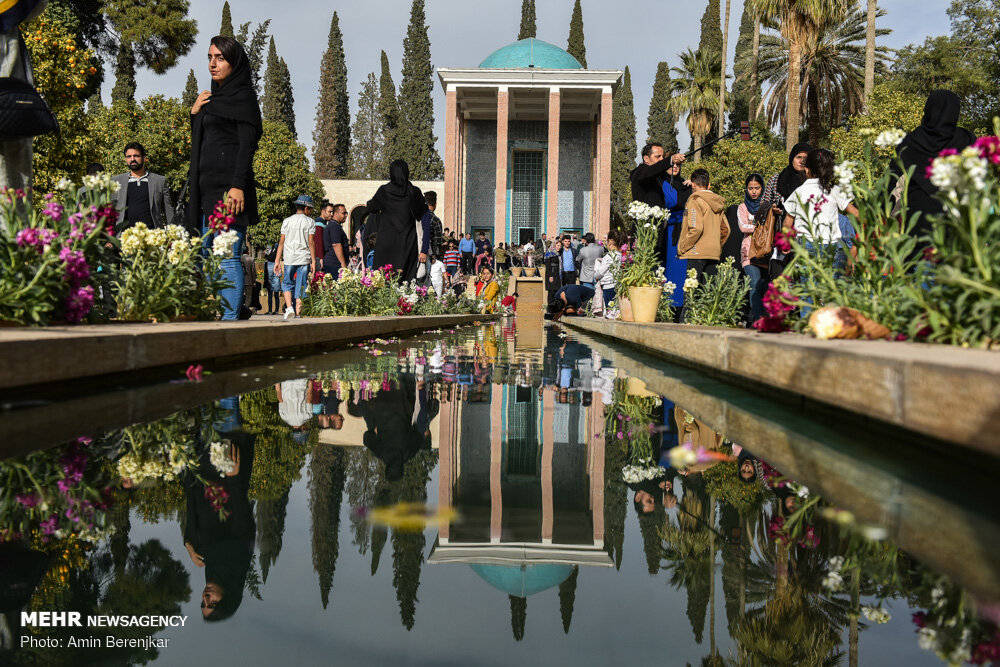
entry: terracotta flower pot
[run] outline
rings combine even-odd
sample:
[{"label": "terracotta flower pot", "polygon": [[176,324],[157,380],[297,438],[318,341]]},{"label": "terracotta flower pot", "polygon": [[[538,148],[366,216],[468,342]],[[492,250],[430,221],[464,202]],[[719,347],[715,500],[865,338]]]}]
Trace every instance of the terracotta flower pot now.
[{"label": "terracotta flower pot", "polygon": [[629,287],[629,298],[632,308],[632,314],[635,322],[651,323],[655,321],[662,290],[657,287]]},{"label": "terracotta flower pot", "polygon": [[537,268],[535,267],[525,267],[524,269],[525,275],[529,277],[533,277],[536,276],[537,272]]},{"label": "terracotta flower pot", "polygon": [[630,299],[624,295],[618,294],[616,298],[618,305],[620,317],[621,320],[627,322],[633,322],[633,314],[632,305]]},{"label": "terracotta flower pot", "polygon": [[516,277],[520,277],[522,274],[522,267],[516,266],[512,266],[510,269],[511,274]]}]

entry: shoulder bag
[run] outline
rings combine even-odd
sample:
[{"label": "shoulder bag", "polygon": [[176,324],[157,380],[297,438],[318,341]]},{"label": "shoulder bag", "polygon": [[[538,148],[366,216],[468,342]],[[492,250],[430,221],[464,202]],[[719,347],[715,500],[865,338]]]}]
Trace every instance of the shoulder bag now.
[{"label": "shoulder bag", "polygon": [[58,121],[40,93],[35,89],[30,58],[22,36],[19,35],[19,51],[24,63],[26,80],[12,77],[0,78],[0,140],[12,140],[28,138],[59,131]]}]

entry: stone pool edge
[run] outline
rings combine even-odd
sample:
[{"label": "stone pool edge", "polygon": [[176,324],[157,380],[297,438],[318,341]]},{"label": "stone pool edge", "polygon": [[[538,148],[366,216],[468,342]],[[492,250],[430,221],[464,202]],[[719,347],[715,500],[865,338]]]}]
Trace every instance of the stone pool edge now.
[{"label": "stone pool edge", "polygon": [[823,341],[796,334],[764,334],[754,331],[672,324],[642,324],[578,317],[561,320],[568,327],[618,341],[660,358],[702,370],[729,382],[746,381],[817,401],[993,455],[1000,455],[1000,353],[919,343],[845,340]]},{"label": "stone pool edge", "polygon": [[161,367],[254,357],[265,354],[343,343],[369,338],[413,333],[494,320],[496,315],[465,315],[305,318],[288,322],[279,321],[195,322],[66,326],[62,327],[0,329],[0,392],[23,387],[133,373]]}]

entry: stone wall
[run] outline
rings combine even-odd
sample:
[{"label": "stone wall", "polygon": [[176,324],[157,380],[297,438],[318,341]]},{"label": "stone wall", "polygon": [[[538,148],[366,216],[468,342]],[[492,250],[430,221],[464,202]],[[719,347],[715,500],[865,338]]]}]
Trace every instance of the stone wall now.
[{"label": "stone wall", "polygon": [[557,220],[559,229],[582,229],[584,233],[591,231],[591,212],[593,188],[592,165],[592,144],[593,124],[586,122],[561,121],[560,126],[559,157],[558,213]]},{"label": "stone wall", "polygon": [[[366,204],[385,181],[381,180],[325,180],[321,181],[324,187],[326,198],[334,203],[342,203],[346,206],[349,213],[358,206]],[[436,192],[438,197],[437,215],[443,216],[445,196],[444,181],[413,181],[414,185],[424,192],[430,190]],[[345,231],[350,233],[350,216],[344,224]],[[449,222],[442,219],[445,227],[450,227]]]},{"label": "stone wall", "polygon": [[470,230],[474,227],[493,227],[495,211],[496,173],[496,122],[492,120],[464,120],[466,129],[465,148],[464,200],[462,204],[464,212],[464,229]]}]

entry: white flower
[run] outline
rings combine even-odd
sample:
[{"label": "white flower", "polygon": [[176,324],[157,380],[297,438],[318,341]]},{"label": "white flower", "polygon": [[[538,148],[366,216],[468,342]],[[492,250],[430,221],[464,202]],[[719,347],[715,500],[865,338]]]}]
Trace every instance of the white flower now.
[{"label": "white flower", "polygon": [[839,164],[834,167],[834,176],[841,191],[845,193],[848,197],[853,199],[853,181],[855,177],[855,168],[858,166],[856,162],[848,160]]},{"label": "white flower", "polygon": [[137,222],[136,224],[122,232],[120,239],[122,253],[127,256],[134,255],[140,252],[145,246],[148,229],[145,223]]},{"label": "white flower", "polygon": [[183,226],[172,224],[163,229],[169,241],[185,241],[189,238],[189,234]]},{"label": "white flower", "polygon": [[213,241],[212,251],[215,256],[222,257],[227,257],[231,255],[234,244],[238,241],[239,235],[235,230],[230,230],[216,235]]},{"label": "white flower", "polygon": [[862,611],[865,617],[870,621],[880,624],[884,624],[891,620],[891,615],[881,607],[862,606]]},{"label": "white flower", "polygon": [[231,444],[227,441],[221,442],[213,442],[210,446],[210,462],[220,474],[227,475],[235,470],[235,462],[230,459],[229,455]]},{"label": "white flower", "polygon": [[663,285],[662,289],[664,293],[671,294],[676,290],[676,285],[671,281],[666,281]]},{"label": "white flower", "polygon": [[167,242],[168,241],[167,234],[163,229],[152,229],[146,233],[146,244],[149,246],[154,246],[159,247],[168,245]]},{"label": "white flower", "polygon": [[840,590],[843,585],[843,579],[840,573],[836,571],[829,571],[822,581],[822,586],[832,593]]},{"label": "white flower", "polygon": [[918,644],[922,650],[933,650],[936,646],[936,631],[931,628],[925,627],[920,629],[917,631],[918,637]]},{"label": "white flower", "polygon": [[930,181],[934,186],[951,194],[960,186],[962,181],[961,174],[961,158],[954,156],[948,156],[935,158],[932,163]]},{"label": "white flower", "polygon": [[841,556],[835,556],[830,558],[828,562],[830,567],[831,571],[839,571],[844,567],[845,559]]},{"label": "white flower", "polygon": [[683,290],[686,292],[692,291],[698,287],[699,283],[697,277],[689,275],[685,280],[683,287]]},{"label": "white flower", "polygon": [[171,243],[167,256],[168,261],[173,265],[178,265],[183,258],[188,246],[183,240],[178,240]]},{"label": "white flower", "polygon": [[906,134],[903,130],[895,128],[881,132],[874,141],[875,146],[879,148],[892,148],[896,146],[902,141]]},{"label": "white flower", "polygon": [[942,584],[938,584],[931,592],[931,596],[934,606],[938,606],[943,600],[945,594],[945,590]]},{"label": "white flower", "polygon": [[61,177],[55,186],[55,189],[59,191],[66,191],[71,190],[74,186],[74,182],[64,177]]},{"label": "white flower", "polygon": [[808,498],[809,494],[809,488],[803,485],[796,491],[798,497],[803,499]]},{"label": "white flower", "polygon": [[666,472],[664,468],[657,466],[647,466],[627,465],[622,468],[622,476],[624,481],[629,484],[636,484],[643,481],[652,480],[665,475]]}]

